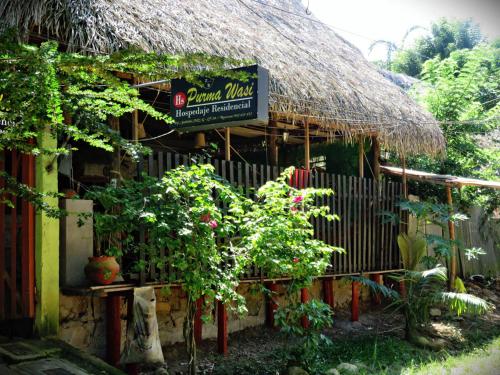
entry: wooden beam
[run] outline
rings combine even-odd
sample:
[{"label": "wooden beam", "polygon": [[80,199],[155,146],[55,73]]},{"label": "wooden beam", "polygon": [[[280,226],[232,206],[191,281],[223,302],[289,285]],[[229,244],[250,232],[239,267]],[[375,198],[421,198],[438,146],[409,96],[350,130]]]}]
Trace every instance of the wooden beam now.
[{"label": "wooden beam", "polygon": [[358,321],[359,319],[359,282],[353,280],[352,285],[352,291],[351,312],[351,321]]},{"label": "wooden beam", "polygon": [[309,124],[306,119],[305,125],[304,123],[305,129],[305,163],[304,168],[307,170],[311,169],[310,168],[310,139],[309,128]]},{"label": "wooden beam", "polygon": [[364,139],[363,137],[359,137],[358,148],[358,163],[359,173],[359,177],[363,178],[364,176]]},{"label": "wooden beam", "polygon": [[226,307],[221,301],[217,301],[217,327],[218,331],[217,340],[218,354],[228,355],[228,331],[227,320],[228,320]]},{"label": "wooden beam", "polygon": [[[301,303],[304,304],[309,302],[309,293],[307,288],[302,288],[301,291]],[[309,326],[309,321],[307,317],[308,316],[302,316],[301,319],[301,323],[302,327],[307,329]]]},{"label": "wooden beam", "polygon": [[[272,166],[277,166],[278,164],[278,146],[277,141],[278,131],[274,126],[271,130],[270,137],[270,145],[269,149],[270,153],[270,161]],[[274,122],[270,121],[270,125],[272,126]]]},{"label": "wooden beam", "polygon": [[274,315],[278,307],[278,306],[275,299],[275,293],[276,293],[278,289],[278,285],[274,282],[268,282],[270,283],[266,283],[266,287],[269,291],[270,292],[268,296],[266,298],[266,325],[269,327],[273,328],[275,325]]},{"label": "wooden beam", "polygon": [[374,137],[373,140],[373,170],[374,178],[377,182],[380,178],[380,144],[377,137]]},{"label": "wooden beam", "polygon": [[231,135],[231,131],[229,127],[228,127],[226,128],[225,129],[225,160],[231,160],[231,141],[230,137]]},{"label": "wooden beam", "polygon": [[120,306],[120,296],[116,294],[111,294],[106,299],[106,354],[107,361],[111,366],[117,367],[120,359],[121,341],[121,329]]},{"label": "wooden beam", "polygon": [[[110,176],[111,179],[116,179],[118,182],[121,178],[121,154],[120,147],[115,146],[113,151],[111,167]],[[119,118],[115,117],[110,117],[109,122],[111,129],[119,133],[120,129]]]},{"label": "wooden beam", "polygon": [[[378,273],[376,273],[371,275],[371,279],[376,283],[380,285],[383,285],[382,274]],[[381,297],[380,293],[374,292],[373,291],[372,298],[372,303],[376,305],[380,305],[381,303]]]},{"label": "wooden beam", "polygon": [[334,303],[333,282],[333,278],[326,278],[324,279],[323,280],[323,296],[324,302],[330,306],[333,312],[334,308]]},{"label": "wooden beam", "polygon": [[[37,335],[44,336],[57,335],[59,327],[59,220],[48,216],[46,212],[37,209],[35,220],[35,257],[36,279],[36,300],[35,331]],[[36,188],[38,193],[53,193],[58,191],[58,175],[57,160],[51,155],[46,155],[42,153],[36,157],[35,163],[36,167]],[[37,144],[41,149],[57,149],[57,138],[48,124],[39,134]],[[58,198],[50,196],[43,197],[43,202],[53,208],[58,208]]]},{"label": "wooden beam", "polygon": [[[450,265],[450,270],[449,287],[451,291],[454,288],[456,276],[456,246],[452,244],[451,248]],[[450,215],[452,214],[453,210],[453,204],[452,197],[451,186],[446,186],[447,203],[448,203]],[[450,241],[454,241],[456,237],[455,236],[455,227],[453,221],[448,221],[449,235]]]}]

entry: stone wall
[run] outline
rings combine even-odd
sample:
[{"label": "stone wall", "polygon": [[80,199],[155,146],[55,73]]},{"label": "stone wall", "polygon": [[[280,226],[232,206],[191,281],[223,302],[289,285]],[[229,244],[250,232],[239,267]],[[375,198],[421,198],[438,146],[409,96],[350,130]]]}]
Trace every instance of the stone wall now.
[{"label": "stone wall", "polygon": [[[70,296],[60,295],[60,338],[74,346],[97,356],[104,357],[106,346],[106,318],[106,307],[104,298],[81,296]],[[161,341],[162,345],[168,345],[183,341],[182,332],[183,321],[186,311],[187,303],[185,293],[179,288],[171,288],[168,294],[164,293],[161,289],[156,289],[157,301],[157,316]],[[235,314],[228,313],[228,329],[229,333],[265,324],[265,299],[258,285],[245,283],[239,286],[238,292],[245,297],[248,314],[244,317],[240,317]],[[351,300],[351,282],[343,280],[334,280],[335,311],[349,311]],[[203,325],[203,338],[213,338],[217,337],[216,313],[215,309],[211,311],[212,321]],[[313,285],[309,288],[310,298],[322,299],[322,281],[315,281]],[[122,321],[122,345],[125,337],[126,323],[126,306],[125,299],[122,299],[121,317]],[[278,283],[278,290],[276,296],[277,303],[285,304],[285,283]],[[360,291],[361,301],[366,303],[370,298],[370,292],[363,286]]]}]

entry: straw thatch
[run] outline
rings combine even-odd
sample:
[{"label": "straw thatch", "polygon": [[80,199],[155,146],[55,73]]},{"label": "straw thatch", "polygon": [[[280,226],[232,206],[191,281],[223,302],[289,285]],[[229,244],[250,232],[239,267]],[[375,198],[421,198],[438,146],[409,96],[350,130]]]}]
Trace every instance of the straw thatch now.
[{"label": "straw thatch", "polygon": [[345,135],[361,134],[377,134],[381,143],[391,149],[404,153],[419,153],[438,154],[444,150],[444,140],[439,127],[432,117],[407,96],[404,91],[384,78],[361,54],[357,49],[326,26],[309,18],[300,0],[79,0],[3,0],[0,4],[0,19],[22,30],[23,34],[40,33],[57,37],[68,45],[71,50],[87,50],[109,52],[133,45],[148,51],[163,51],[172,53],[201,52],[238,58],[252,58],[271,71],[270,108],[274,118],[302,121],[306,115],[308,121],[342,131]]}]

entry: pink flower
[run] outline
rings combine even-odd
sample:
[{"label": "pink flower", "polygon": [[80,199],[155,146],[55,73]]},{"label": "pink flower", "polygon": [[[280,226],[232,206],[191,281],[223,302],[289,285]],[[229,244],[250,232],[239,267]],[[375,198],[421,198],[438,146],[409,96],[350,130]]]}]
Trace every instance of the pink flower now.
[{"label": "pink flower", "polygon": [[299,258],[295,257],[294,256],[293,261],[294,263],[298,263],[299,262]]},{"label": "pink flower", "polygon": [[203,222],[207,223],[209,222],[211,217],[210,214],[211,213],[206,213],[208,214],[204,214],[200,216],[200,220]]},{"label": "pink flower", "polygon": [[212,221],[208,221],[210,222],[208,223],[211,228],[214,229],[218,227],[218,223],[214,220],[210,220]]},{"label": "pink flower", "polygon": [[304,197],[301,195],[297,196],[293,198],[293,203],[301,203],[299,202],[303,201]]},{"label": "pink flower", "polygon": [[293,206],[289,208],[291,209],[290,210],[293,212],[299,211],[298,210],[298,208]]}]

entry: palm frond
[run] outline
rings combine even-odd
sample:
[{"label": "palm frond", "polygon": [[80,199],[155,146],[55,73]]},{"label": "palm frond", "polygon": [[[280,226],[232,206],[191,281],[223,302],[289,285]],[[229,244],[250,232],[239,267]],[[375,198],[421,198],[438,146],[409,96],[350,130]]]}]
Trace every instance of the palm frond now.
[{"label": "palm frond", "polygon": [[439,301],[449,307],[453,311],[460,315],[464,313],[481,314],[485,313],[492,309],[492,305],[486,301],[478,297],[474,296],[470,294],[462,293],[445,292],[441,292],[436,295]]},{"label": "palm frond", "polygon": [[397,299],[400,295],[396,291],[378,283],[365,277],[359,276],[352,276],[348,279],[358,282],[363,285],[369,287],[372,292],[381,294],[385,298],[393,299]]}]

